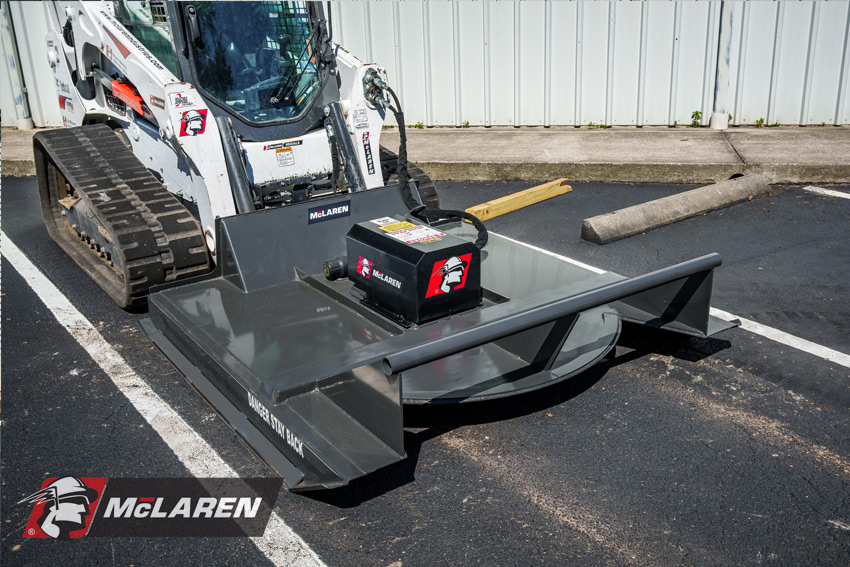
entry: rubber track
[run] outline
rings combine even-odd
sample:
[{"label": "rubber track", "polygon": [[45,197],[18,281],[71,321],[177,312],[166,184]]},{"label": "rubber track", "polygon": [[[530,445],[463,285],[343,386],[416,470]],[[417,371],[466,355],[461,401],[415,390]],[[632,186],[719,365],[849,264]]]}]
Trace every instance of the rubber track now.
[{"label": "rubber track", "polygon": [[[434,181],[420,168],[412,163],[408,163],[408,172],[411,178],[416,181],[423,204],[429,208],[439,209],[439,198]],[[385,184],[395,183],[397,179],[398,158],[397,154],[381,146],[380,151],[380,160]]]},{"label": "rubber track", "polygon": [[[192,215],[145,167],[108,126],[100,124],[73,128],[40,132],[33,138],[43,213],[52,237],[121,307],[128,309],[144,303],[149,289],[156,285],[209,272],[210,264],[201,227]],[[85,200],[112,242],[114,267],[122,270],[123,276],[109,266],[68,228],[58,209],[56,184],[49,181],[51,164],[61,173],[80,198]],[[88,235],[103,244],[103,235]]]}]

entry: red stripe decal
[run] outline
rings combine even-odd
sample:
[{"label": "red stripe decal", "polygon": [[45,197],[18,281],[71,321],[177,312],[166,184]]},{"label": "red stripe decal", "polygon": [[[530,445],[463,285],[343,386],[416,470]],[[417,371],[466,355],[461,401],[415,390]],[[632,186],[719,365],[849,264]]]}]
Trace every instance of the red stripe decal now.
[{"label": "red stripe decal", "polygon": [[120,42],[118,40],[108,29],[104,28],[104,30],[109,37],[110,37],[117,47],[124,58],[131,52]]}]

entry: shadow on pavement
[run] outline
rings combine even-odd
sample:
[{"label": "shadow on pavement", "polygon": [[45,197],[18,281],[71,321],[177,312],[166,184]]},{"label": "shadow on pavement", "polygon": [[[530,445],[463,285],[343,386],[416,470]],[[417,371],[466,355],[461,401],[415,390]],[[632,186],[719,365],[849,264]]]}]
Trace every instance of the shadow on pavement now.
[{"label": "shadow on pavement", "polygon": [[305,493],[305,496],[340,508],[354,507],[414,481],[419,456],[423,444],[443,434],[460,427],[512,419],[542,411],[566,402],[587,391],[605,376],[610,369],[633,361],[651,353],[662,354],[693,362],[700,360],[730,347],[730,341],[711,338],[690,337],[638,325],[624,324],[618,347],[623,352],[618,356],[613,354],[617,349],[593,367],[567,380],[533,392],[499,399],[468,403],[404,407],[404,424],[406,428],[424,428],[417,432],[405,431],[404,436],[407,459],[351,482],[348,486],[333,490]]}]

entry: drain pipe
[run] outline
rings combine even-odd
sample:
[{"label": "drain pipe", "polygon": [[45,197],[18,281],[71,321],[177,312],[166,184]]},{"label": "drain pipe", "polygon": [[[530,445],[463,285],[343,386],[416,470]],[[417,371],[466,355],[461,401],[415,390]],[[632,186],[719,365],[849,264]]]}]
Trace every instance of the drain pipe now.
[{"label": "drain pipe", "polygon": [[31,130],[35,128],[31,115],[27,95],[20,68],[20,61],[9,11],[10,7],[8,1],[4,1],[0,6],[2,14],[0,23],[2,34],[2,46],[9,72],[11,87],[15,104],[17,120],[17,129],[22,130]]},{"label": "drain pipe", "polygon": [[720,29],[718,45],[715,87],[714,107],[710,120],[710,129],[723,130],[728,129],[729,118],[727,109],[730,69],[730,55],[732,40],[732,30],[733,10],[730,2],[723,0],[721,4]]}]

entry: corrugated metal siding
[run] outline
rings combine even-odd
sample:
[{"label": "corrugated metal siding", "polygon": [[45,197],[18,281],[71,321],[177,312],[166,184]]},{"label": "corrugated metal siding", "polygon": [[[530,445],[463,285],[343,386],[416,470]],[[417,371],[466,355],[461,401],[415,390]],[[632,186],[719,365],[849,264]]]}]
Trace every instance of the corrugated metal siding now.
[{"label": "corrugated metal siding", "polygon": [[[23,79],[27,89],[32,119],[37,126],[62,126],[52,72],[47,62],[45,38],[47,34],[47,23],[44,13],[44,5],[40,2],[10,2],[10,15],[15,32]],[[15,125],[17,117],[10,93],[9,97],[11,104],[7,106],[5,93],[2,99],[2,125]],[[4,70],[4,80],[8,86],[7,76],[8,70]]]},{"label": "corrugated metal siding", "polygon": [[[399,2],[333,2],[334,38],[363,59],[386,66],[393,86],[400,94],[408,122],[429,125],[574,125],[578,124],[655,125],[690,123],[693,110],[702,111],[702,124],[707,124],[712,110],[721,2],[633,2],[503,1],[483,2],[436,0],[425,2],[407,0]],[[765,124],[850,124],[850,1],[811,2],[777,2],[732,2],[733,25],[728,105],[734,124],[751,124],[763,118]],[[37,125],[59,125],[59,115],[44,46],[46,27],[39,3],[10,2],[33,116]],[[15,118],[11,95],[0,89],[4,125]]]},{"label": "corrugated metal siding", "polygon": [[[475,2],[433,0],[429,2],[339,2],[332,5],[337,40],[366,60],[378,62],[388,69],[391,85],[401,87],[407,120],[432,125],[571,125],[579,124],[656,125],[690,122],[693,110],[702,112],[701,123],[707,124],[712,110],[721,2],[565,2],[561,1]],[[850,10],[847,2],[793,2],[731,2],[733,21],[729,102],[734,124],[751,124],[763,119],[766,124],[847,124],[850,120],[847,100],[850,87]]]}]

